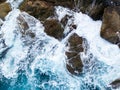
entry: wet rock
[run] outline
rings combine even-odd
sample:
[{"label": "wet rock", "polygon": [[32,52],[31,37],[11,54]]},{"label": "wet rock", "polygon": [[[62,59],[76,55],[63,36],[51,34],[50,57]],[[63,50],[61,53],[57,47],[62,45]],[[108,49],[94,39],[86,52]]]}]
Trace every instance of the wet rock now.
[{"label": "wet rock", "polygon": [[29,27],[28,23],[27,23],[22,15],[23,14],[19,15],[17,18],[17,21],[19,25],[21,34],[22,34],[22,37],[28,36],[32,38],[32,40],[35,36],[35,32],[34,34],[30,29],[29,31]]},{"label": "wet rock", "polygon": [[63,32],[64,30],[61,26],[61,24],[57,21],[59,20],[53,19],[49,19],[44,22],[45,32],[49,35],[54,37],[59,40],[61,40],[63,36]]},{"label": "wet rock", "polygon": [[25,32],[29,27],[27,23],[23,17],[24,16],[20,15],[17,17],[17,20],[22,29],[23,31],[24,29],[23,33],[25,33]]},{"label": "wet rock", "polygon": [[26,0],[20,5],[20,9],[27,12],[28,13],[38,19],[42,20],[43,21],[50,16],[52,16],[54,12],[54,8],[53,8],[52,4],[45,1],[39,0]]},{"label": "wet rock", "polygon": [[120,88],[120,79],[118,79],[116,80],[111,83],[110,84],[114,90],[115,89]]},{"label": "wet rock", "polygon": [[72,37],[71,35],[68,41],[68,44],[70,48],[69,49],[66,53],[67,59],[68,59],[67,62],[66,66],[68,71],[72,74],[77,75],[78,75],[82,72],[83,64],[81,60],[80,53],[81,52],[83,52],[82,40],[83,41],[81,37],[80,38],[77,34],[73,34]]},{"label": "wet rock", "polygon": [[118,44],[120,47],[120,6],[113,6],[111,7],[107,7],[104,12],[102,25],[101,30],[101,34],[100,32],[101,36],[101,37],[114,44]]},{"label": "wet rock", "polygon": [[77,1],[76,6],[78,9],[78,10],[82,11],[82,12],[87,14],[95,20],[103,19],[102,18],[104,11],[104,9],[109,6],[120,6],[120,0],[75,0]]},{"label": "wet rock", "polygon": [[50,3],[53,3],[54,6],[61,6],[73,9],[74,7],[74,0],[43,0]]},{"label": "wet rock", "polygon": [[0,28],[3,24],[3,21],[4,20],[0,19]]},{"label": "wet rock", "polygon": [[105,7],[104,6],[103,1],[105,0],[76,0],[75,4],[76,3],[75,5],[77,6],[75,7],[77,10],[89,15],[90,16],[95,20],[98,20],[102,18],[103,12]]},{"label": "wet rock", "polygon": [[72,16],[66,15],[60,20],[62,21],[60,21],[64,28],[66,26],[68,21],[71,17]]},{"label": "wet rock", "polygon": [[107,6],[120,6],[120,0],[104,0],[104,5]]},{"label": "wet rock", "polygon": [[0,4],[6,1],[7,0],[0,0]]},{"label": "wet rock", "polygon": [[9,4],[5,2],[6,3],[1,3],[0,6],[0,18],[3,19],[4,19],[4,18],[8,13],[9,12],[11,11],[11,8]]}]

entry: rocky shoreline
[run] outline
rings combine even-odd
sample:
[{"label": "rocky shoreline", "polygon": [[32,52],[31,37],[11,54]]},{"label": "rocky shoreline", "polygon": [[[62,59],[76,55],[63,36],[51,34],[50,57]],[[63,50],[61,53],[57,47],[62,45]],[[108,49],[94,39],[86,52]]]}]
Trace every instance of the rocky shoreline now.
[{"label": "rocky shoreline", "polygon": [[[64,26],[66,26],[66,23],[70,16],[65,16],[61,21],[61,22],[59,21],[54,17],[55,15],[54,10],[55,12],[55,6],[62,6],[70,9],[77,12],[81,11],[83,13],[87,14],[94,20],[102,20],[102,24],[101,29],[100,36],[104,39],[111,43],[119,46],[120,49],[120,0],[80,0],[82,1],[76,0],[77,1],[71,0],[25,0],[20,4],[19,9],[22,11],[24,11],[28,13],[36,18],[42,22],[45,28],[45,32],[49,35],[59,40],[64,37],[63,33],[64,31]],[[79,53],[85,51],[82,49],[84,49],[82,45],[83,42],[82,37],[78,37],[77,34],[73,34],[68,40],[69,47],[70,45],[69,51],[66,51],[66,55],[68,60],[66,66],[68,71],[72,74],[77,75],[81,73],[83,65],[80,56],[79,58]],[[9,3],[6,2],[6,0],[1,0],[0,3],[0,17],[3,21],[5,17],[11,10],[12,10]],[[119,79],[112,82],[111,85],[113,85],[113,88],[115,88],[120,86],[120,81]],[[73,31],[77,26],[73,24],[74,25],[71,25]],[[60,23],[62,22],[62,24]],[[26,27],[25,25],[24,27]]]}]

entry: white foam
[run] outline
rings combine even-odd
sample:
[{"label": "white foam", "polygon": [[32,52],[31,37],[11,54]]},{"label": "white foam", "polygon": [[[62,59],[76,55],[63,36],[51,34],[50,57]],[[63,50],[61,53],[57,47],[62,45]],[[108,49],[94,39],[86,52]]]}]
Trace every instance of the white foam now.
[{"label": "white foam", "polygon": [[19,6],[24,0],[7,0],[8,3],[10,3],[12,9],[18,8]]}]

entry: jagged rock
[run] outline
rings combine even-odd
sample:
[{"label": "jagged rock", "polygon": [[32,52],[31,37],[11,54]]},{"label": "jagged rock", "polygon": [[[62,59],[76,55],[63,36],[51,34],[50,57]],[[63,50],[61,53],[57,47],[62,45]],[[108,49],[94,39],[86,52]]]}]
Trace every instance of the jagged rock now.
[{"label": "jagged rock", "polygon": [[58,20],[54,19],[49,19],[44,22],[45,32],[49,35],[55,37],[55,38],[60,40],[61,38],[62,40],[63,34],[64,29],[62,28],[60,22],[59,24]]},{"label": "jagged rock", "polygon": [[52,16],[54,12],[54,8],[53,8],[52,4],[45,1],[39,0],[24,0],[24,2],[20,5],[20,9],[27,12],[28,13],[38,19],[42,20],[43,21],[50,16]]},{"label": "jagged rock", "polygon": [[47,19],[45,18],[47,18],[54,15],[54,6],[60,6],[58,5],[66,7],[73,8],[74,4],[73,5],[74,1],[75,0],[24,0],[24,1],[20,6],[19,8],[22,10],[27,12],[31,15],[37,18],[38,19],[42,20],[43,21]]},{"label": "jagged rock", "polygon": [[0,6],[0,18],[3,19],[4,19],[4,17],[9,13],[7,12],[11,11],[11,8],[9,4],[5,2],[6,3],[1,3]]},{"label": "jagged rock", "polygon": [[120,88],[120,79],[117,79],[111,83],[110,84],[114,90],[115,89]]},{"label": "jagged rock", "polygon": [[102,25],[101,30],[101,37],[114,44],[118,44],[120,47],[120,6],[114,6],[106,8],[104,12]]},{"label": "jagged rock", "polygon": [[1,20],[0,18],[0,28],[2,26],[3,22],[2,18]]},{"label": "jagged rock", "polygon": [[80,37],[76,34],[74,34],[71,36],[70,37],[68,40],[68,44],[70,48],[69,47],[69,51],[66,51],[66,55],[68,60],[67,59],[67,63],[66,66],[68,71],[72,74],[77,75],[81,73],[82,72],[83,64],[81,60],[80,53],[81,52],[83,52],[82,40],[83,41],[81,37]]},{"label": "jagged rock", "polygon": [[28,23],[27,23],[22,15],[22,14],[18,16],[17,19],[20,29],[21,27],[20,31],[22,35],[22,37],[27,36],[31,37],[32,38],[36,37],[35,36],[35,32],[34,34],[30,29],[29,31],[29,27]]},{"label": "jagged rock", "polygon": [[76,2],[75,6],[76,4],[76,8],[79,12],[79,10],[84,13],[89,15],[90,16],[95,20],[101,19],[103,14],[104,8],[104,6],[103,1],[105,0],[76,0],[75,4]]},{"label": "jagged rock", "polygon": [[77,0],[78,1],[80,2],[76,5],[79,6],[80,11],[82,11],[82,12],[87,14],[95,20],[103,19],[102,18],[104,11],[104,9],[109,6],[120,6],[120,0],[79,0],[81,1]]},{"label": "jagged rock", "polygon": [[64,28],[66,26],[68,21],[71,17],[72,16],[66,15],[60,20],[62,21],[60,21]]},{"label": "jagged rock", "polygon": [[74,8],[74,0],[43,0],[50,3],[51,3],[55,6],[61,6],[71,8],[71,9]]}]

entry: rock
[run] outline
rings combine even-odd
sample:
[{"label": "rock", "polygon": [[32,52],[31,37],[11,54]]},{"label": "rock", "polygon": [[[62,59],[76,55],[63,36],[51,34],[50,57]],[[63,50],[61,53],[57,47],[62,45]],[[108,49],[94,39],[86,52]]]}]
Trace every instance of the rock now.
[{"label": "rock", "polygon": [[120,47],[120,6],[113,6],[111,7],[107,7],[104,12],[102,25],[101,30],[101,34],[100,32],[101,36],[101,37],[114,44],[118,44]]},{"label": "rock", "polygon": [[64,28],[66,26],[68,21],[71,17],[72,16],[66,15],[61,19],[60,23],[63,25]]},{"label": "rock", "polygon": [[57,21],[59,20],[53,19],[49,19],[44,22],[45,32],[49,35],[54,37],[59,40],[61,40],[63,36],[63,32],[64,30],[61,26],[61,24]]},{"label": "rock", "polygon": [[101,19],[103,14],[104,8],[103,1],[105,0],[75,0],[77,1],[76,4],[76,8],[79,9],[77,10],[82,12],[86,14],[87,14],[93,18],[94,20],[98,20]]},{"label": "rock", "polygon": [[8,13],[9,12],[11,11],[11,8],[9,4],[5,2],[6,3],[1,3],[0,6],[0,18],[3,19],[4,19],[4,18]]},{"label": "rock", "polygon": [[0,19],[0,28],[3,24],[3,21],[4,20]]},{"label": "rock", "polygon": [[7,0],[0,0],[0,4],[6,1]]},{"label": "rock", "polygon": [[26,22],[22,15],[19,15],[17,18],[17,20],[19,24],[23,31],[22,33],[26,33],[24,32],[29,29],[28,23]]},{"label": "rock", "polygon": [[54,9],[51,3],[46,2],[41,0],[24,0],[24,1],[20,6],[20,10],[26,11],[28,13],[38,19],[42,20],[43,21],[50,16],[52,16],[54,13]]},{"label": "rock", "polygon": [[54,6],[61,6],[66,7],[72,9],[74,8],[74,0],[43,0],[50,3],[53,3]]},{"label": "rock", "polygon": [[67,59],[67,64],[66,65],[67,69],[71,74],[78,75],[82,72],[83,65],[82,61],[80,57],[80,52],[83,52],[82,42],[82,38],[77,35],[78,34],[74,34],[71,36],[70,37],[68,40],[68,44],[70,48],[69,47],[69,51],[66,51],[66,55],[68,60]]},{"label": "rock", "polygon": [[120,88],[120,79],[117,79],[111,83],[110,84],[114,90],[115,89]]},{"label": "rock", "polygon": [[107,6],[120,6],[120,0],[104,0],[104,5]]},{"label": "rock", "polygon": [[27,22],[26,23],[25,19],[21,13],[17,18],[17,21],[19,25],[21,34],[22,34],[22,37],[28,36],[31,37],[32,40],[35,36],[35,32],[34,34],[30,29],[29,31],[29,26]]},{"label": "rock", "polygon": [[81,11],[86,14],[87,14],[95,20],[103,19],[102,18],[104,11],[104,9],[109,6],[120,6],[120,0],[79,0],[81,1],[75,0],[78,2],[76,6],[77,6],[78,10],[79,8],[80,10]]}]

